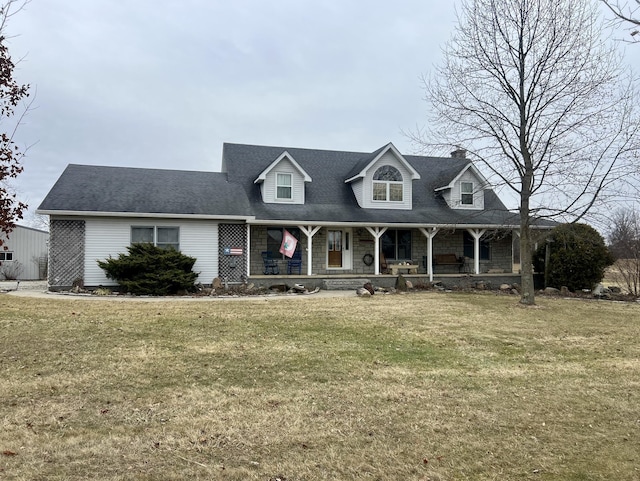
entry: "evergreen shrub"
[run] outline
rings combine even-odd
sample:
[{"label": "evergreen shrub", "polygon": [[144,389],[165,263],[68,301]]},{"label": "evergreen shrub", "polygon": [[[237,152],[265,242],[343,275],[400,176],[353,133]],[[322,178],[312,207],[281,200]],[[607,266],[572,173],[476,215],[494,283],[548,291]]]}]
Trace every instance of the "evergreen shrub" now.
[{"label": "evergreen shrub", "polygon": [[128,254],[121,253],[117,258],[110,257],[103,261],[97,261],[100,268],[104,270],[108,278],[115,280],[124,291],[137,295],[154,295],[159,296],[175,294],[182,291],[193,291],[198,274],[192,271],[196,259],[185,255],[172,248],[161,248],[149,243],[136,243],[127,248]]},{"label": "evergreen shrub", "polygon": [[591,289],[603,279],[606,268],[613,263],[614,259],[606,245],[602,236],[594,228],[585,224],[562,224],[553,229],[547,238],[550,242],[550,252],[549,265],[545,267],[546,244],[542,241],[534,255],[534,264],[537,271],[546,273],[547,287],[561,288],[565,286],[574,292],[583,289]]}]

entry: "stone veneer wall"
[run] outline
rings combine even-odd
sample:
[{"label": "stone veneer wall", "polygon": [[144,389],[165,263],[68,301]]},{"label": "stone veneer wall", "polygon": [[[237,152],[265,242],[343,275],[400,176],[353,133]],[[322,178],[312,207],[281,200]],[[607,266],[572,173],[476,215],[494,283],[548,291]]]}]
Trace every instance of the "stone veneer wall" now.
[{"label": "stone veneer wall", "polygon": [[84,271],[85,237],[85,222],[81,220],[63,220],[51,219],[50,227],[48,282],[50,290],[68,289],[75,284],[83,283]]}]

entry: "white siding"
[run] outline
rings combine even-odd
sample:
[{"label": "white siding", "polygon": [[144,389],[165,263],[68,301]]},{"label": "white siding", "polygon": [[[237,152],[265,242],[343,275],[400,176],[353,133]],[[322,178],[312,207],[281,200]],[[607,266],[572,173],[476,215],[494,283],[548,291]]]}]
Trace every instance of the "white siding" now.
[{"label": "white siding", "polygon": [[[450,206],[451,207],[457,209],[480,210],[484,209],[484,191],[481,187],[481,183],[475,174],[469,169],[456,181],[451,192],[449,197],[444,196]],[[474,205],[461,205],[461,182],[472,182],[474,186]]]},{"label": "white siding", "polygon": [[[364,180],[363,189],[361,196],[362,200],[361,206],[365,208],[376,209],[387,209],[412,210],[412,185],[411,174],[392,152],[387,152],[372,166],[369,169]],[[372,200],[373,196],[372,192],[373,176],[377,169],[384,165],[390,165],[398,169],[402,175],[403,181],[403,202],[375,202]]]},{"label": "white siding", "polygon": [[192,221],[164,219],[145,219],[129,218],[125,219],[109,218],[86,218],[84,282],[86,286],[115,285],[114,281],[107,279],[102,269],[97,265],[97,261],[106,259],[110,256],[115,257],[121,253],[126,253],[126,248],[130,245],[131,231],[131,226],[167,226],[180,228],[180,248],[181,252],[197,259],[193,270],[200,273],[198,281],[208,284],[218,275],[218,226],[216,222],[208,221]]},{"label": "white siding", "polygon": [[355,197],[360,207],[364,207],[364,183],[362,179],[358,179],[351,182],[351,186]]},{"label": "white siding", "polygon": [[47,257],[47,243],[50,235],[46,232],[20,226],[16,226],[8,239],[3,236],[4,245],[1,249],[7,248],[6,252],[13,252],[13,261],[4,261],[9,269],[11,263],[20,263],[22,270],[18,277],[21,280],[35,280],[40,279],[39,264],[39,258]]},{"label": "white siding", "polygon": [[[304,190],[305,184],[303,176],[290,160],[285,157],[271,169],[266,176],[262,190],[263,202],[268,203],[304,204]],[[287,173],[292,174],[292,200],[276,200],[276,181],[277,173]]]}]

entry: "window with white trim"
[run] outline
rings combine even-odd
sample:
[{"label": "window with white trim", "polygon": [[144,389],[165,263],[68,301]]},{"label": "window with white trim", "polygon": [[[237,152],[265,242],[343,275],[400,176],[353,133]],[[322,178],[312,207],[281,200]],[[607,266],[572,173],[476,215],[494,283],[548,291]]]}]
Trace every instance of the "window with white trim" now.
[{"label": "window with white trim", "polygon": [[0,252],[0,261],[13,261],[13,252],[9,251],[4,251]]},{"label": "window with white trim", "polygon": [[373,201],[392,202],[403,202],[403,180],[402,175],[398,169],[390,165],[384,165],[377,169],[373,176],[373,184],[372,195]]},{"label": "window with white trim", "polygon": [[276,199],[281,200],[292,200],[292,174],[288,173],[276,173]]},{"label": "window with white trim", "polygon": [[162,248],[172,248],[178,251],[180,247],[179,240],[179,227],[151,226],[132,226],[131,231],[131,243],[151,243]]},{"label": "window with white trim", "polygon": [[474,186],[473,182],[461,182],[460,184],[461,198],[460,196],[461,201],[461,205],[472,206],[474,205]]}]

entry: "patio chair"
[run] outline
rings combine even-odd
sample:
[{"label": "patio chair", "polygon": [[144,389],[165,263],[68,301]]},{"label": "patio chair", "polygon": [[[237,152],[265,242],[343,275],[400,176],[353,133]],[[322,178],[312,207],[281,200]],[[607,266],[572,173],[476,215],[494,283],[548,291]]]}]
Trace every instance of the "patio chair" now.
[{"label": "patio chair", "polygon": [[287,274],[293,274],[293,270],[297,270],[297,274],[301,274],[302,262],[302,255],[301,250],[296,250],[291,258],[287,261]]},{"label": "patio chair", "polygon": [[271,251],[262,251],[262,255],[264,267],[264,274],[266,275],[270,274],[275,275],[279,274],[279,267],[277,261],[273,259]]},{"label": "patio chair", "polygon": [[383,274],[389,273],[389,271],[388,264],[384,255],[382,251],[380,251],[379,254],[379,261],[380,273]]}]

